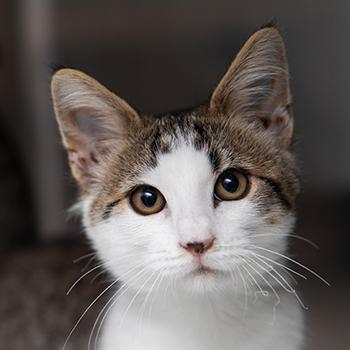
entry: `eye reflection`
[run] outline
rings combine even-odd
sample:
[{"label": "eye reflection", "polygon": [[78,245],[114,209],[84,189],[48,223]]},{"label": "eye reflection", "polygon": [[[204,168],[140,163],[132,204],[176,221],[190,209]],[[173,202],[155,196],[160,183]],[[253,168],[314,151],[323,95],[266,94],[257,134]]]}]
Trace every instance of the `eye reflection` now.
[{"label": "eye reflection", "polygon": [[132,191],[130,198],[130,203],[134,211],[142,215],[149,215],[157,213],[161,211],[164,207],[166,203],[164,197],[160,192],[160,191],[155,188],[151,186],[145,185],[141,185]]},{"label": "eye reflection", "polygon": [[247,194],[248,184],[248,180],[246,176],[240,172],[234,169],[227,169],[219,176],[216,182],[214,189],[214,199],[225,201],[238,200],[242,198]]}]

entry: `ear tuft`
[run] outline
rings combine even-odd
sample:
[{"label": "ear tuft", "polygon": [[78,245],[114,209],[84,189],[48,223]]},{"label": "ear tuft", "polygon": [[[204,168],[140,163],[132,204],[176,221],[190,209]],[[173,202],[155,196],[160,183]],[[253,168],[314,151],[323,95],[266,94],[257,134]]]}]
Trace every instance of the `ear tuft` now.
[{"label": "ear tuft", "polygon": [[60,70],[64,69],[68,69],[69,68],[65,66],[60,64],[54,63],[53,63],[49,65],[50,70],[52,75],[53,75],[59,71]]},{"label": "ear tuft", "polygon": [[284,145],[290,145],[293,125],[291,110],[291,96],[290,92],[288,67],[284,43],[279,31],[272,25],[259,30],[250,37],[238,54],[212,95],[210,105],[212,110],[226,114],[231,117],[238,116],[256,120],[280,142]]},{"label": "ear tuft", "polygon": [[140,122],[140,118],[136,111],[129,106],[125,101],[116,96],[95,80],[80,71],[69,69],[61,69],[52,76],[51,89],[55,112],[64,145],[68,153],[69,161],[73,175],[77,181],[83,188],[99,180],[99,171],[104,155],[110,151],[112,146],[121,148],[130,130]]},{"label": "ear tuft", "polygon": [[258,30],[259,30],[267,28],[273,28],[277,29],[278,25],[278,22],[276,18],[274,17],[271,18],[271,19],[267,21],[263,24],[262,24]]}]

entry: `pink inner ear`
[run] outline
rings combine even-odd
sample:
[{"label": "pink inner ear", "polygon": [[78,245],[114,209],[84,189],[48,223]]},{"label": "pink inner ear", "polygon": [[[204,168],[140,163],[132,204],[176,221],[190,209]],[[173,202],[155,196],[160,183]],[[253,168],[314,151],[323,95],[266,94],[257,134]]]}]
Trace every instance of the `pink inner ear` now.
[{"label": "pink inner ear", "polygon": [[273,130],[280,131],[288,127],[290,120],[290,115],[287,107],[279,106],[274,110],[274,111],[271,117],[271,121],[270,124],[269,129]]},{"label": "pink inner ear", "polygon": [[293,124],[293,120],[292,118],[290,105],[286,106],[279,106],[270,114],[265,114],[265,117],[261,117],[261,119],[265,128],[269,133],[273,134],[274,138],[282,145],[288,147],[292,140]]},{"label": "pink inner ear", "polygon": [[280,133],[283,129],[287,128],[290,122],[291,118],[288,105],[284,106],[283,103],[289,99],[285,95],[288,91],[288,87],[285,86],[285,81],[282,79],[275,79],[277,78],[271,80],[270,85],[270,89],[269,96],[266,97],[265,101],[261,107],[264,115],[261,119],[266,129],[276,133]]},{"label": "pink inner ear", "polygon": [[96,150],[93,142],[86,138],[82,136],[78,138],[76,137],[72,140],[68,140],[69,147],[67,148],[70,166],[74,172],[76,177],[81,179],[86,178],[93,178],[95,173],[94,169],[99,162]]},{"label": "pink inner ear", "polygon": [[279,106],[272,112],[273,113],[261,118],[265,128],[272,131],[278,132],[282,130],[288,126],[290,118],[290,116],[286,107]]}]

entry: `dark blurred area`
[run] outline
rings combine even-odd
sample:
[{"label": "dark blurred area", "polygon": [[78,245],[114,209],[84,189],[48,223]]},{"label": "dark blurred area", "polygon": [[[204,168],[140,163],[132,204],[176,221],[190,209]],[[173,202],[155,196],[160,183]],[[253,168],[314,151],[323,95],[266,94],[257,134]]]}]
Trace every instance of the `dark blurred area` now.
[{"label": "dark blurred area", "polygon": [[[49,87],[52,66],[59,65],[80,69],[91,75],[125,99],[138,110],[154,113],[198,104],[207,98],[246,39],[254,30],[273,17],[277,19],[286,43],[290,66],[296,129],[296,143],[302,171],[302,193],[299,199],[299,218],[297,233],[315,242],[321,248],[317,250],[299,241],[291,243],[293,255],[331,282],[330,289],[312,276],[301,285],[307,305],[309,350],[349,349],[350,301],[349,261],[347,251],[350,240],[350,115],[349,111],[350,45],[350,2],[345,0],[279,1],[180,1],[44,0],[2,0],[0,4],[0,317],[0,347],[7,350],[36,349],[59,349],[76,320],[106,280],[98,278],[94,285],[84,280],[69,298],[64,293],[80,274],[83,263],[73,265],[72,260],[90,252],[77,220],[68,220],[67,209],[74,203],[75,191],[68,169],[52,110]],[[92,311],[71,340],[72,349],[83,349],[96,311]]]}]

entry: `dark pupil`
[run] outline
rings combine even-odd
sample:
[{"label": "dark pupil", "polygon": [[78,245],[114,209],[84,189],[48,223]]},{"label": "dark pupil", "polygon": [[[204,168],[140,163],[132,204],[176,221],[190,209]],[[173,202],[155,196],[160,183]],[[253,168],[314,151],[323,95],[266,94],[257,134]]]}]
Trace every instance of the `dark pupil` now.
[{"label": "dark pupil", "polygon": [[146,207],[150,208],[154,206],[157,200],[157,193],[151,189],[146,189],[141,193],[141,197],[140,198],[145,207]]},{"label": "dark pupil", "polygon": [[239,186],[239,184],[238,180],[236,176],[232,174],[225,174],[222,178],[221,182],[223,187],[227,192],[231,193],[235,193],[237,190]]}]

